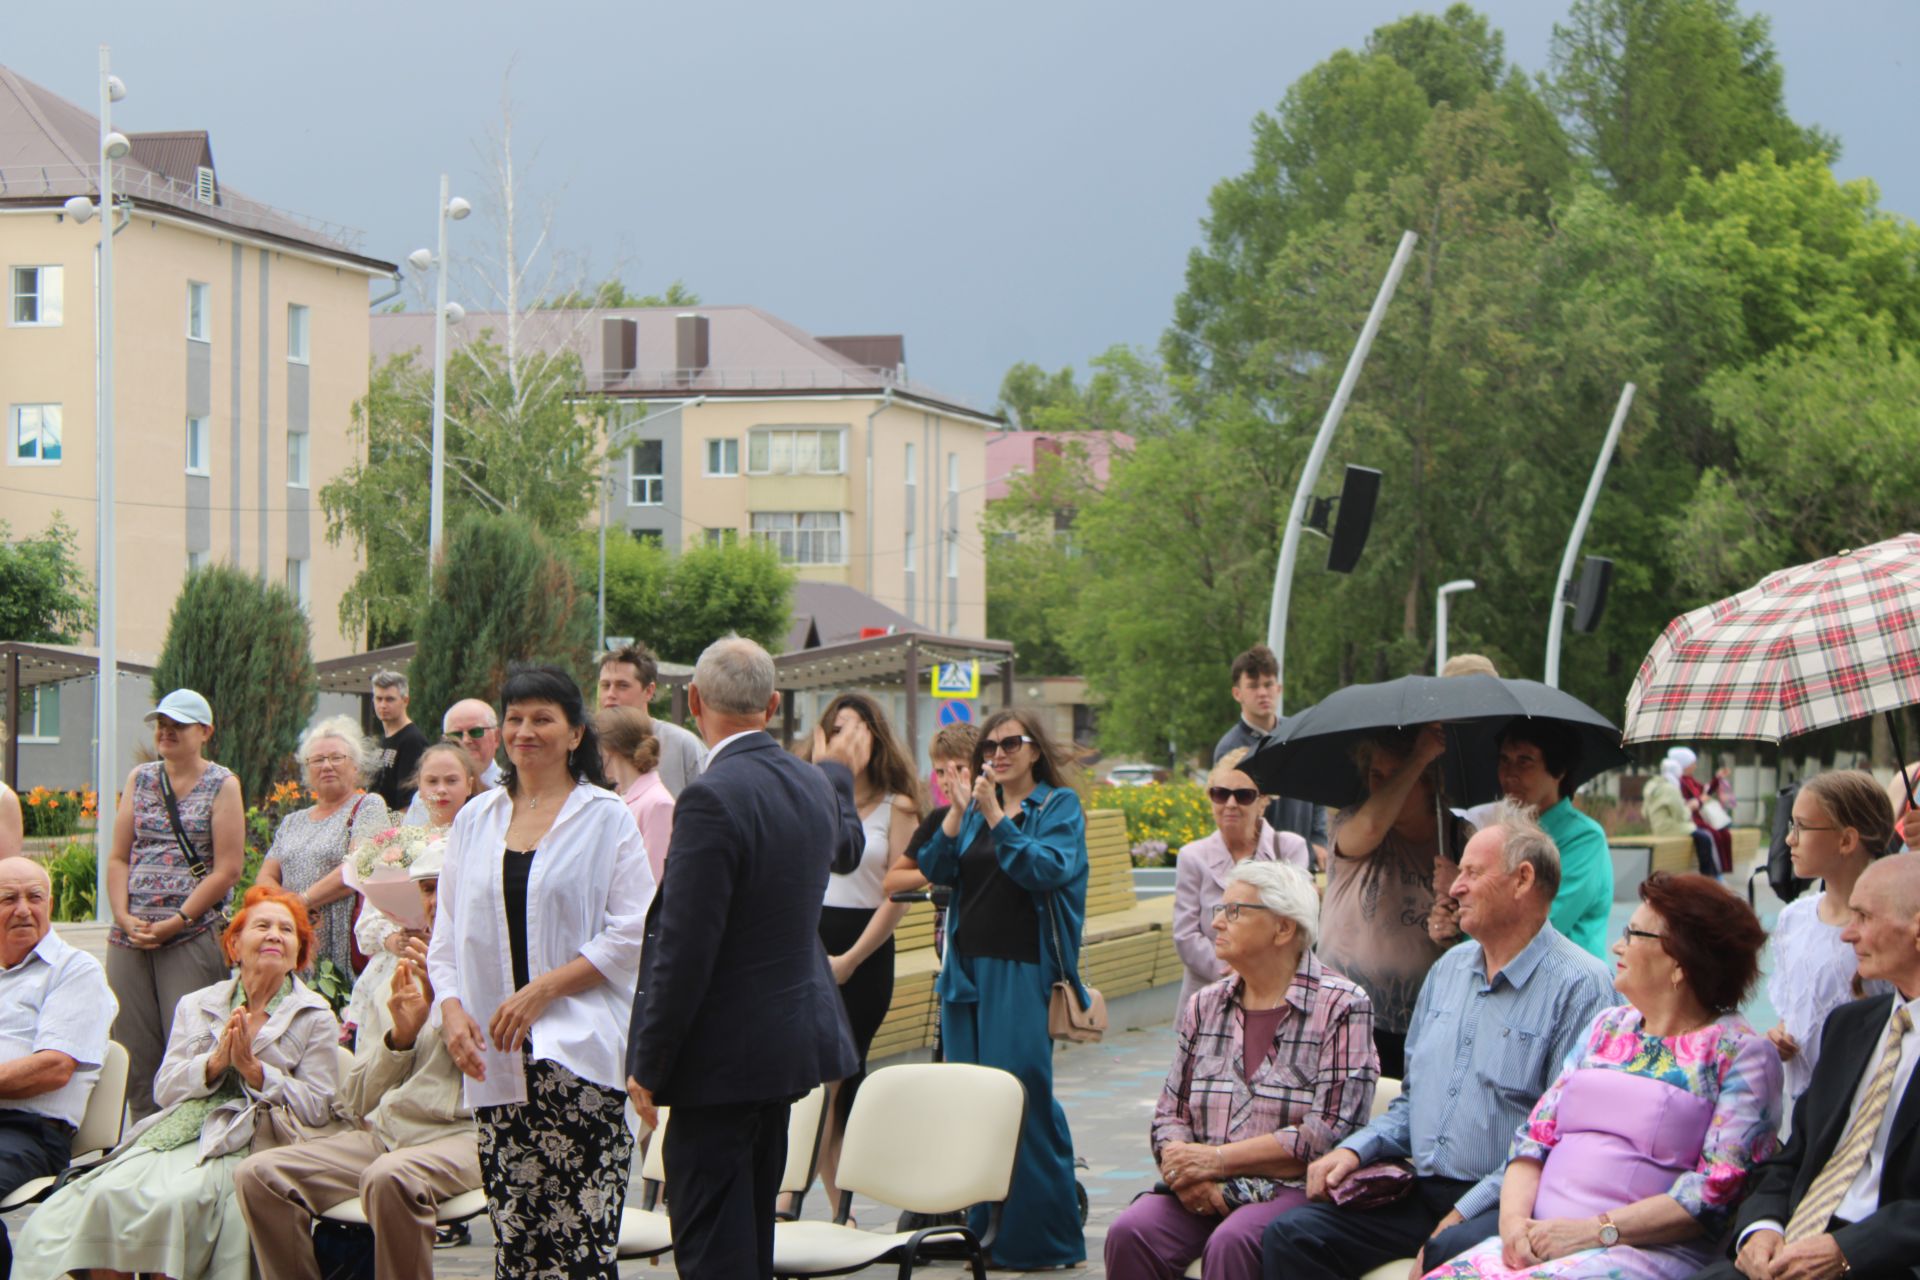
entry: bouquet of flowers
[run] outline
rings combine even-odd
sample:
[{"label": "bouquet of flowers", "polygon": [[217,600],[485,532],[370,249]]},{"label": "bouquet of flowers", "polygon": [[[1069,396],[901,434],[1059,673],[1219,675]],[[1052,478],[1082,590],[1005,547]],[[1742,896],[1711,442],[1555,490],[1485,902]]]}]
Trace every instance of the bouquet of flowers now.
[{"label": "bouquet of flowers", "polygon": [[424,929],[427,924],[420,895],[411,878],[410,869],[433,843],[445,841],[445,833],[418,826],[399,826],[362,839],[353,846],[342,871],[345,882],[372,904],[407,929]]}]

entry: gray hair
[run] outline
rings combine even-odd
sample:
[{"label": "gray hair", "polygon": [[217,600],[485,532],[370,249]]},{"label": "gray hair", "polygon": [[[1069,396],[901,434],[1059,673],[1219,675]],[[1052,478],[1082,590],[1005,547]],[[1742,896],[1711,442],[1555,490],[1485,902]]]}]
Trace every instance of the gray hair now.
[{"label": "gray hair", "polygon": [[365,779],[373,762],[373,748],[355,720],[346,715],[336,715],[322,719],[312,724],[302,733],[297,749],[303,780],[311,781],[307,759],[310,746],[324,739],[338,740],[354,766],[358,776]]},{"label": "gray hair", "polygon": [[371,679],[372,688],[395,691],[402,697],[409,697],[409,682],[404,674],[390,670],[383,670],[375,673]]},{"label": "gray hair", "polygon": [[1312,948],[1317,938],[1320,903],[1317,891],[1312,881],[1304,871],[1290,864],[1249,858],[1236,864],[1227,877],[1227,884],[1242,883],[1250,885],[1257,891],[1261,904],[1276,915],[1293,921],[1299,930],[1305,950]]},{"label": "gray hair", "polygon": [[1560,853],[1552,838],[1539,823],[1533,807],[1503,799],[1495,804],[1486,827],[1500,827],[1504,834],[1502,849],[1503,867],[1508,874],[1514,873],[1524,863],[1534,868],[1537,889],[1550,901],[1557,894],[1562,878]]},{"label": "gray hair", "polygon": [[709,645],[701,654],[696,664],[692,682],[706,705],[723,714],[740,716],[764,713],[775,692],[776,672],[772,656],[758,644],[735,633],[729,633]]}]

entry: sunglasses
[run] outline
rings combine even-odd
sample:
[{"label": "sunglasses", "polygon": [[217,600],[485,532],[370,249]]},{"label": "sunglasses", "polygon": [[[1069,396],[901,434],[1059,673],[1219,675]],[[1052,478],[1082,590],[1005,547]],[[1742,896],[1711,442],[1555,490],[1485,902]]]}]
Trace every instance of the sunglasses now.
[{"label": "sunglasses", "polygon": [[447,731],[446,736],[453,739],[465,739],[471,741],[480,741],[489,733],[495,731],[497,726],[480,726]]},{"label": "sunglasses", "polygon": [[1213,804],[1224,806],[1230,799],[1244,807],[1252,806],[1259,798],[1259,792],[1252,788],[1229,788],[1216,786],[1208,789],[1208,797]]},{"label": "sunglasses", "polygon": [[1010,755],[1018,751],[1023,744],[1031,744],[1035,740],[1029,735],[1013,735],[1002,738],[982,738],[980,744],[983,758],[1004,752]]}]

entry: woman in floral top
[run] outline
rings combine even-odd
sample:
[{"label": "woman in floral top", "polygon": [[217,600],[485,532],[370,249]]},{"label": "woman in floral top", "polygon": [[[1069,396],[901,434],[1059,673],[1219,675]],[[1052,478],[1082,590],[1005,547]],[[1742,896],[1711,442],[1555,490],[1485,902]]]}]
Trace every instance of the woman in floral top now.
[{"label": "woman in floral top", "polygon": [[1318,922],[1318,896],[1306,872],[1289,864],[1247,860],[1234,866],[1212,915],[1216,954],[1233,975],[1200,989],[1179,1016],[1175,1058],[1154,1117],[1151,1141],[1162,1182],[1123,1212],[1109,1228],[1104,1257],[1111,1280],[1173,1280],[1197,1257],[1208,1280],[1257,1280],[1261,1275],[1261,1236],[1269,1221],[1304,1202],[1304,1168],[1367,1121],[1378,1074],[1369,998],[1359,987],[1322,966],[1311,950]]},{"label": "woman in floral top", "polygon": [[1429,1274],[1447,1280],[1503,1280],[1521,1277],[1566,1280],[1680,1280],[1710,1263],[1758,1164],[1774,1151],[1781,1107],[1782,1066],[1772,1045],[1735,1012],[1756,981],[1764,931],[1744,901],[1705,876],[1656,874],[1641,886],[1642,901],[1613,950],[1618,962],[1615,986],[1631,1003],[1602,1012],[1516,1137],[1502,1187],[1499,1235]]}]

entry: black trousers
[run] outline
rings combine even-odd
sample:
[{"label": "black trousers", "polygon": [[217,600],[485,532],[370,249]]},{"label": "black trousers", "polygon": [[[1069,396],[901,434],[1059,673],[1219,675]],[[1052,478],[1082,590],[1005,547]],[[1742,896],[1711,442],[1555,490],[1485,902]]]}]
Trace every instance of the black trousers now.
[{"label": "black trousers", "polygon": [[1425,1247],[1424,1266],[1430,1271],[1499,1232],[1497,1206],[1428,1239],[1434,1227],[1473,1184],[1464,1180],[1416,1177],[1411,1194],[1392,1204],[1374,1209],[1349,1209],[1318,1201],[1282,1215],[1269,1224],[1262,1238],[1263,1280],[1350,1280],[1386,1263],[1413,1256]]},{"label": "black trousers", "polygon": [[[62,1122],[26,1112],[0,1109],[0,1198],[34,1178],[57,1175],[69,1165],[74,1130]],[[4,1225],[0,1223],[0,1279],[11,1275],[12,1255],[10,1239]]]},{"label": "black trousers", "polygon": [[772,1276],[773,1234],[778,1187],[786,1160],[790,1100],[718,1106],[673,1105],[664,1136],[665,1191],[672,1227],[675,1267],[682,1280],[732,1280]]}]

